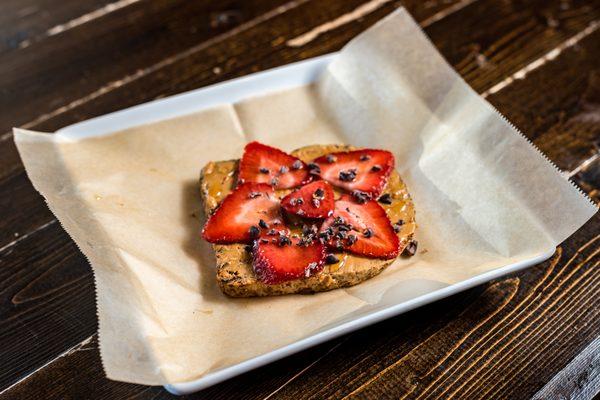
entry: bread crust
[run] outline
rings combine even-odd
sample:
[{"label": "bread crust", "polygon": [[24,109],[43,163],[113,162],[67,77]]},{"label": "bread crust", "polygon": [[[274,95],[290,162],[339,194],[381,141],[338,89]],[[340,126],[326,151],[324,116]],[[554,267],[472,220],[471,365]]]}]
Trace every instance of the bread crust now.
[{"label": "bread crust", "polygon": [[[340,262],[332,265],[326,265],[321,273],[307,278],[293,280],[271,285],[258,281],[253,273],[251,256],[245,249],[245,244],[234,244],[230,245],[213,245],[216,259],[216,279],[221,290],[226,294],[233,297],[246,297],[279,295],[297,293],[312,293],[326,291],[358,284],[377,275],[395,261],[362,257],[345,253],[339,254]],[[238,160],[226,161],[210,162],[202,170],[200,176],[200,189],[205,215],[211,215],[221,202],[235,187]],[[397,172],[393,171],[389,178],[384,191],[392,196],[394,202],[390,205],[382,205],[393,223],[401,219],[403,223],[399,235],[401,251],[412,238],[416,227],[414,205],[406,187]],[[312,145],[295,150],[292,154],[306,162],[327,153],[352,150],[357,148],[343,145]],[[291,190],[278,190],[277,195],[282,198]]]}]

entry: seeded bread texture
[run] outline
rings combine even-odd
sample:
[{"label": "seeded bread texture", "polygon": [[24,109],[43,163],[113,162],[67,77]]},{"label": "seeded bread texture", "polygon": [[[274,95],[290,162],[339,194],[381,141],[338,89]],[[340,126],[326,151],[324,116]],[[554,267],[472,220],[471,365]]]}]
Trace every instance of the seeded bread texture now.
[{"label": "seeded bread texture", "polygon": [[[234,297],[247,297],[279,295],[297,293],[311,293],[331,290],[338,288],[352,286],[376,276],[394,261],[369,258],[343,253],[336,254],[340,261],[335,264],[325,266],[321,273],[310,277],[270,285],[257,281],[252,266],[252,255],[245,250],[245,244],[234,244],[230,245],[213,245],[216,258],[216,276],[218,285],[225,294]],[[238,160],[226,161],[210,162],[202,170],[200,176],[200,186],[205,215],[211,215],[224,198],[235,188]],[[383,193],[390,193],[393,203],[389,205],[382,204],[393,224],[402,219],[402,226],[399,234],[401,251],[412,238],[416,227],[414,206],[406,187],[397,172],[393,171],[389,178]],[[333,152],[355,150],[354,147],[342,145],[312,145],[295,150],[292,154],[306,162],[323,155]],[[281,199],[292,190],[278,190],[277,194]]]}]

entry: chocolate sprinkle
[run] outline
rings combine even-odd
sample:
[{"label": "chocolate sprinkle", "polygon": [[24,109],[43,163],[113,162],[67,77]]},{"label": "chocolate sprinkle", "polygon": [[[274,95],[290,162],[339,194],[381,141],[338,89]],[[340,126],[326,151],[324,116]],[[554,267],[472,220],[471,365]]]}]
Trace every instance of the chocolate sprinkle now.
[{"label": "chocolate sprinkle", "polygon": [[326,159],[328,163],[334,163],[337,159],[337,157],[332,154],[330,154],[326,156]]},{"label": "chocolate sprinkle", "polygon": [[275,235],[277,234],[277,230],[273,229],[270,229],[267,233],[267,235]]},{"label": "chocolate sprinkle", "polygon": [[321,173],[321,170],[318,164],[314,163],[309,163],[308,165],[309,173],[313,174],[317,174],[317,175]]},{"label": "chocolate sprinkle", "polygon": [[265,174],[269,174],[270,172],[270,170],[264,167],[260,167],[259,170],[260,173]]},{"label": "chocolate sprinkle", "polygon": [[339,172],[339,179],[344,182],[351,182],[355,180],[356,178],[356,173],[357,173],[356,169],[350,169],[348,170],[343,170]]},{"label": "chocolate sprinkle", "polygon": [[303,168],[303,164],[302,161],[298,160],[297,160],[292,164],[291,168],[295,170],[298,170]]},{"label": "chocolate sprinkle", "polygon": [[319,238],[327,239],[328,240],[334,233],[332,228],[330,227],[328,227],[328,228],[318,234]]},{"label": "chocolate sprinkle", "polygon": [[378,202],[388,205],[392,204],[392,200],[393,200],[390,194],[388,193],[386,193],[384,194],[378,198]]},{"label": "chocolate sprinkle", "polygon": [[347,242],[348,246],[352,246],[358,239],[356,236],[351,234],[347,236]]},{"label": "chocolate sprinkle", "polygon": [[312,202],[312,204],[315,208],[319,208],[321,204],[320,200],[316,198],[313,198],[311,202]]},{"label": "chocolate sprinkle", "polygon": [[316,225],[310,225],[310,226],[305,224],[304,226],[303,224],[302,231],[303,235],[308,236],[315,235],[318,231],[318,229]]},{"label": "chocolate sprinkle", "polygon": [[339,231],[349,231],[351,230],[351,226],[346,224],[342,224],[337,227]]},{"label": "chocolate sprinkle", "polygon": [[373,235],[373,230],[371,228],[367,228],[363,233],[363,236],[366,238],[371,238]]},{"label": "chocolate sprinkle", "polygon": [[382,170],[382,167],[380,165],[376,164],[372,166],[371,171],[374,172],[378,172]]},{"label": "chocolate sprinkle", "polygon": [[248,245],[244,246],[245,251],[249,253],[253,252],[252,251],[252,246]]},{"label": "chocolate sprinkle", "polygon": [[339,260],[334,254],[328,254],[325,259],[325,263],[329,265],[334,264],[340,261]]},{"label": "chocolate sprinkle", "polygon": [[362,154],[360,157],[360,161],[366,161],[370,159],[371,157],[370,155],[366,154]]},{"label": "chocolate sprinkle", "polygon": [[355,190],[351,193],[353,197],[359,204],[363,204],[370,200],[371,198],[370,194],[367,193],[359,190]]},{"label": "chocolate sprinkle", "polygon": [[273,178],[270,180],[270,184],[273,186],[277,186],[279,182],[278,178]]},{"label": "chocolate sprinkle", "polygon": [[316,189],[312,196],[314,196],[312,197],[318,199],[322,200],[325,196],[325,193],[323,189],[321,188],[317,188],[319,189]]},{"label": "chocolate sprinkle", "polygon": [[259,240],[261,241],[260,242],[265,244],[270,242],[268,241],[270,240],[263,238]]},{"label": "chocolate sprinkle", "polygon": [[416,240],[412,240],[408,242],[401,255],[407,257],[411,257],[415,255],[417,251],[418,243]]},{"label": "chocolate sprinkle", "polygon": [[286,166],[281,166],[279,170],[280,173],[283,174],[289,172],[289,168]]},{"label": "chocolate sprinkle", "polygon": [[292,243],[289,237],[285,236],[282,236],[279,238],[278,245],[282,247],[286,245],[291,245]]},{"label": "chocolate sprinkle", "polygon": [[252,238],[252,239],[256,238],[260,235],[260,231],[256,226],[252,225],[251,227],[250,225],[249,232],[250,238]]},{"label": "chocolate sprinkle", "polygon": [[393,228],[396,233],[399,233],[401,231],[402,227],[402,225],[395,223],[394,225],[393,223]]},{"label": "chocolate sprinkle", "polygon": [[340,216],[335,216],[333,224],[336,225],[340,225],[345,224],[345,222],[344,218]]},{"label": "chocolate sprinkle", "polygon": [[268,229],[269,226],[268,225],[263,219],[260,219],[259,222],[259,227],[260,227],[264,229]]}]

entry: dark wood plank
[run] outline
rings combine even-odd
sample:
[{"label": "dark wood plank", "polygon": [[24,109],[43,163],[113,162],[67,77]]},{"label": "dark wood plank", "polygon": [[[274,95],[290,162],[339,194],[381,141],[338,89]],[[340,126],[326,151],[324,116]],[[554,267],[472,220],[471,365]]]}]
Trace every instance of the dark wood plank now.
[{"label": "dark wood plank", "polygon": [[0,370],[0,389],[6,387],[36,369],[67,349],[95,332],[97,327],[93,281],[90,268],[85,259],[57,222],[47,226],[0,253],[0,344],[0,359],[2,363]]},{"label": "dark wood plank", "polygon": [[600,204],[600,152],[598,152],[593,156],[589,158],[577,171],[572,178],[575,183],[586,192],[595,203]]},{"label": "dark wood plank", "polygon": [[30,42],[43,37],[53,28],[79,18],[102,8],[110,4],[121,3],[125,1],[109,0],[68,0],[64,1],[42,0],[3,0],[2,5],[2,13],[0,13],[0,53],[12,50],[17,50]]},{"label": "dark wood plank", "polygon": [[46,204],[42,196],[33,189],[31,183],[23,170],[20,174],[14,175],[5,180],[0,182],[0,208],[1,212],[0,225],[3,229],[0,230],[0,251],[15,242],[21,240],[22,236],[30,234],[41,226],[55,219]]},{"label": "dark wood plank", "polygon": [[600,111],[600,37],[600,28],[575,45],[563,51],[557,58],[547,62],[542,66],[526,75],[526,79],[516,80],[510,84],[510,88],[489,96],[488,100],[507,116],[509,120],[519,128],[562,170],[570,171],[576,168],[583,161],[597,154],[600,144],[600,126],[598,119]]}]

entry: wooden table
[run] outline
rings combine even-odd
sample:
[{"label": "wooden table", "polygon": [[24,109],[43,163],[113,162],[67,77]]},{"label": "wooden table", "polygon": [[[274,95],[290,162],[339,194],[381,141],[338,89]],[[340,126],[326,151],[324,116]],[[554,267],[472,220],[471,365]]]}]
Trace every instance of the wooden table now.
[{"label": "wooden table", "polygon": [[[52,131],[69,124],[143,102],[340,49],[349,40],[403,3],[443,54],[473,88],[489,100],[597,203],[600,193],[600,1],[419,0],[222,0],[4,0],[0,8],[0,315],[0,399],[109,398],[163,399],[172,397],[161,388],[114,382],[104,378],[98,351],[93,276],[89,265],[28,181],[9,132],[12,126]],[[510,399],[589,398],[600,392],[600,219],[597,215],[561,246],[550,261],[332,341],[208,389],[189,398],[223,399],[375,398],[457,398]]]}]

